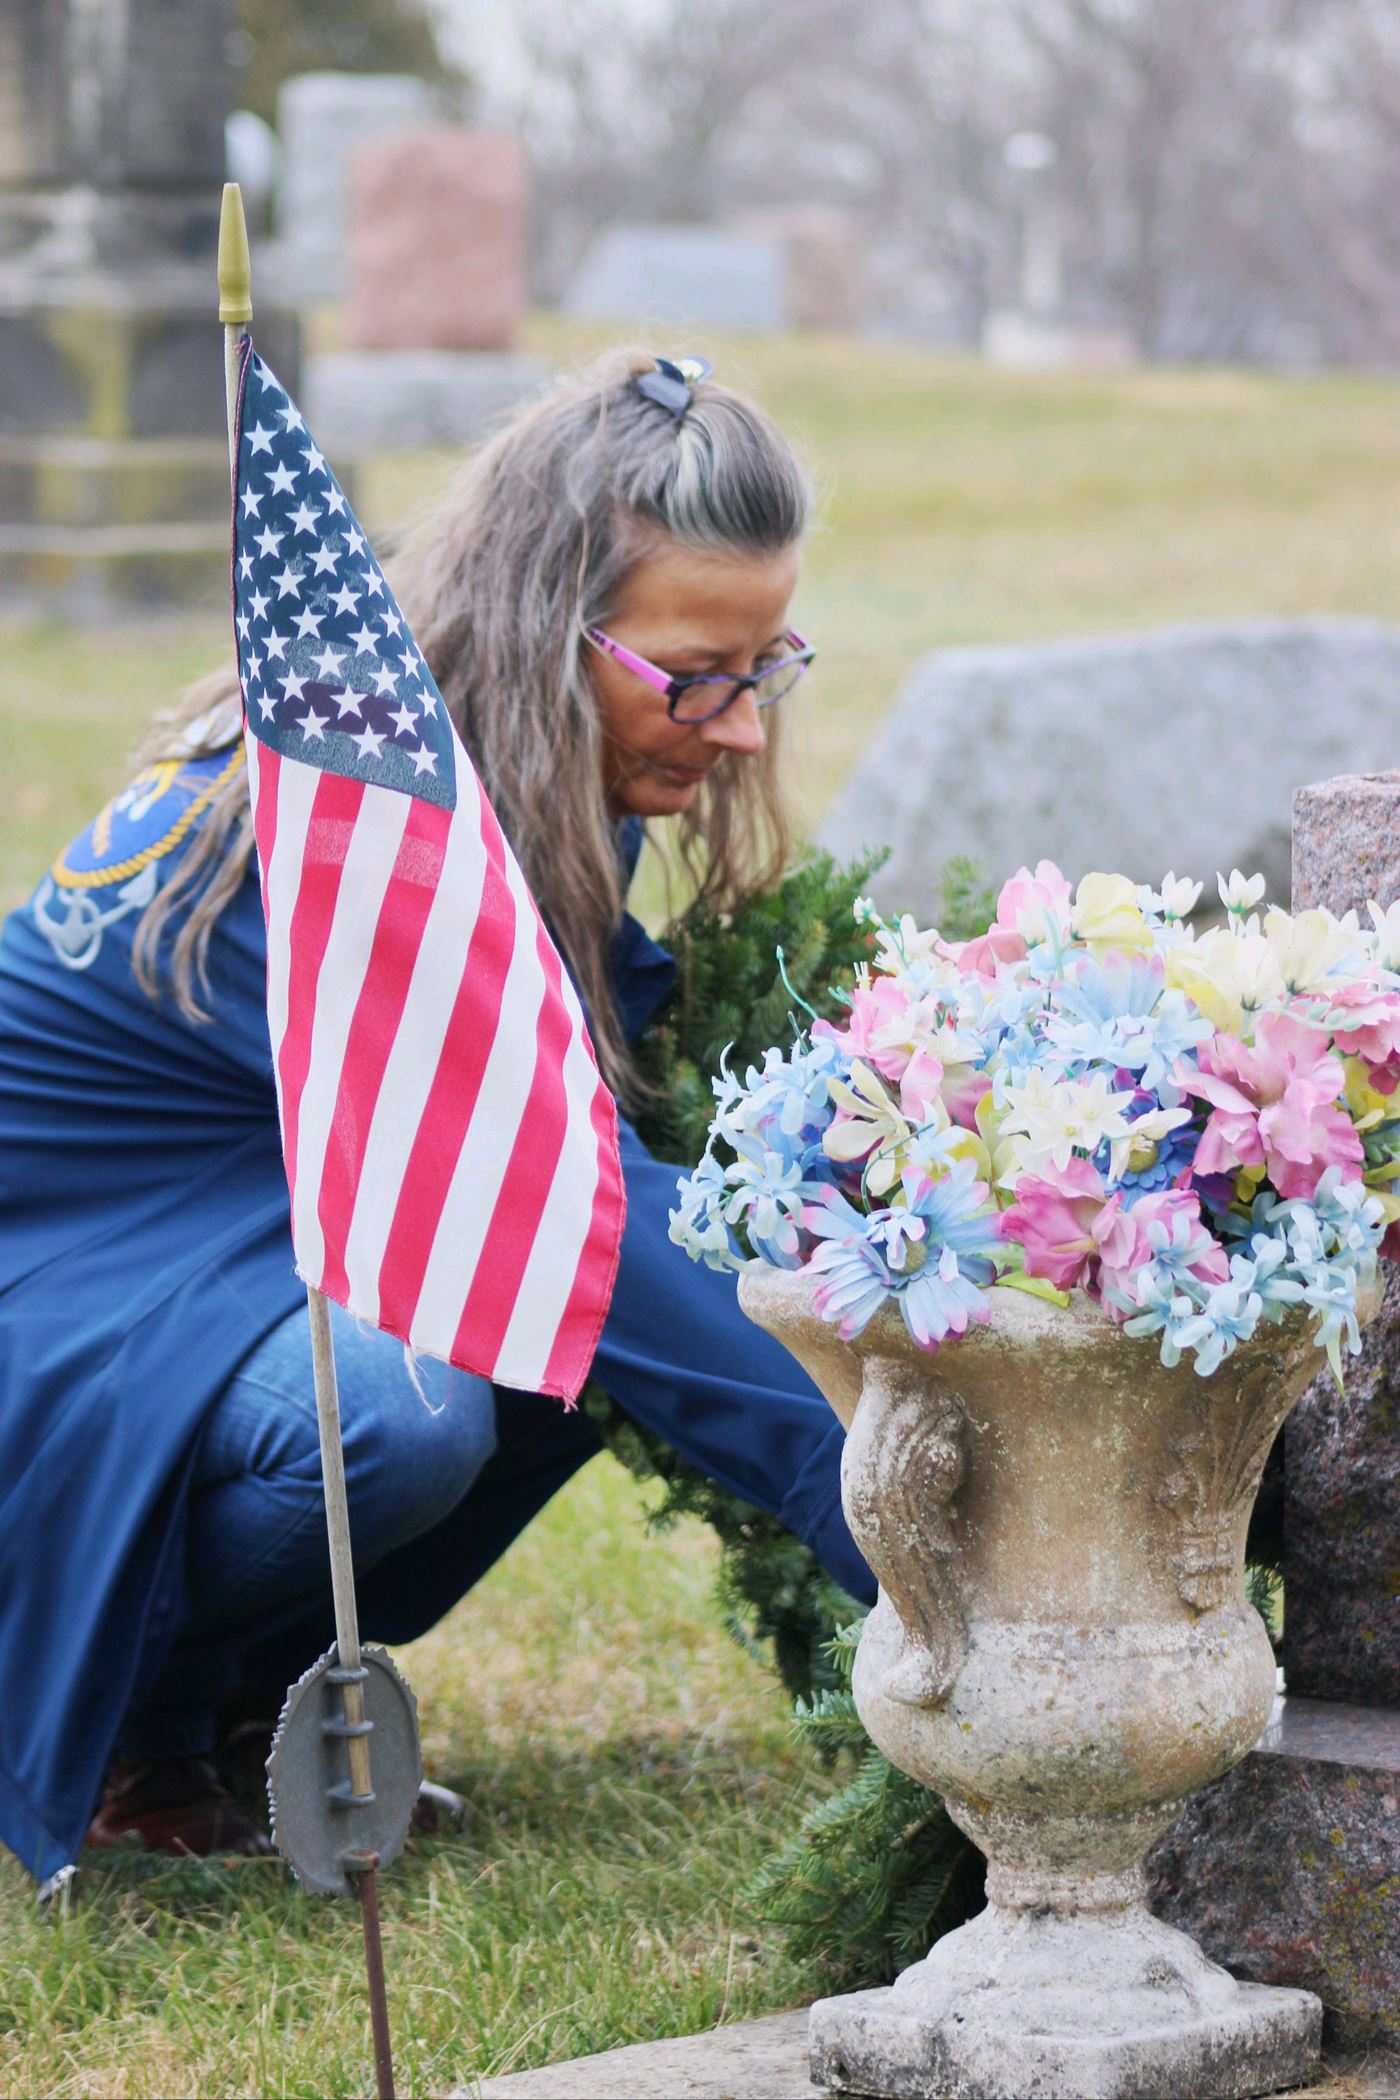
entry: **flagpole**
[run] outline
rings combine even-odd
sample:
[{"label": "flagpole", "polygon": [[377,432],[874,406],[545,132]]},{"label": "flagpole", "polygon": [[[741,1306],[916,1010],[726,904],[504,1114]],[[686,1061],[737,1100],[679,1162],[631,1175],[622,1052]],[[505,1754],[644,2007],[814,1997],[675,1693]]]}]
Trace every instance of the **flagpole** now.
[{"label": "flagpole", "polygon": [[[313,1354],[314,1380],[331,1569],[338,1668],[335,1675],[342,1691],[350,1797],[366,1801],[373,1798],[368,1724],[365,1713],[364,1682],[355,1593],[338,1392],[328,1300],[308,1284],[307,1295]],[[237,411],[242,339],[252,318],[250,251],[239,184],[224,184],[218,247],[219,320],[223,325],[226,404],[232,488],[237,486]],[[365,1851],[350,1874],[360,1905],[368,1980],[378,2100],[395,2100],[377,1897],[378,1854]]]}]

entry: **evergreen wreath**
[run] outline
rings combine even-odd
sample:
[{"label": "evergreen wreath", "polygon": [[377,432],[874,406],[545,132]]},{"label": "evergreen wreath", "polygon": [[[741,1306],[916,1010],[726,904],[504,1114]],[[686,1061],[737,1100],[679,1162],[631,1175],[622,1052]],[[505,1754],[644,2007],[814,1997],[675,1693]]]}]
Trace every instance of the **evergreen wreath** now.
[{"label": "evergreen wreath", "polygon": [[[822,1763],[852,1769],[848,1783],[813,1809],[747,1893],[758,1914],[785,1926],[791,1948],[838,1988],[888,1981],[981,1906],[985,1871],[981,1854],[950,1820],[940,1798],[891,1765],[867,1736],[856,1712],[849,1681],[864,1611],[777,1519],[701,1475],[655,1434],[631,1421],[595,1383],[583,1399],[611,1454],[639,1480],[660,1482],[663,1493],[649,1520],[661,1529],[690,1514],[711,1525],[721,1544],[718,1598],[727,1628],[742,1647],[771,1661],[795,1705],[794,1730]],[[868,957],[870,941],[851,908],[887,855],[874,853],[841,868],[828,854],[812,851],[774,888],[727,917],[697,902],[660,936],[678,963],[675,984],[638,1049],[637,1062],[648,1091],[635,1125],[651,1153],[688,1171],[704,1150],[713,1108],[710,1079],[725,1052],[738,1072],[795,1032],[799,1007],[832,1019],[844,1009],[832,989]],[[996,903],[975,863],[955,858],[945,869],[937,923],[949,939],[970,938],[987,927]],[[1280,1543],[1273,1535],[1268,1477],[1251,1543],[1250,1595],[1271,1627],[1277,1622]]]}]

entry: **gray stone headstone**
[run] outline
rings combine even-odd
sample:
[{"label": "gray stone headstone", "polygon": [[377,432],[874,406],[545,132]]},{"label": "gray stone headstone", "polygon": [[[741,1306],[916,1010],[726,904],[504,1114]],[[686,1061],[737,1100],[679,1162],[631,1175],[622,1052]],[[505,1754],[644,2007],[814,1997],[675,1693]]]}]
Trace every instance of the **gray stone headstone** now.
[{"label": "gray stone headstone", "polygon": [[840,856],[888,843],[894,852],[873,888],[885,905],[936,916],[941,872],[951,855],[971,855],[996,883],[1020,866],[1049,856],[1073,881],[1091,868],[1156,879],[1169,869],[1211,882],[1216,870],[1264,870],[1275,899],[1288,899],[1291,796],[1301,783],[1343,770],[1367,771],[1393,762],[1400,748],[1400,627],[1368,622],[1317,620],[1187,625],[1124,635],[1011,647],[948,649],[929,655],[913,670],[821,829],[821,841]]},{"label": "gray stone headstone", "polygon": [[691,327],[760,332],[783,329],[789,322],[788,260],[785,242],[779,238],[701,226],[618,224],[604,231],[588,250],[566,295],[565,310],[581,318],[636,321],[671,328]]},{"label": "gray stone headstone", "polygon": [[551,374],[546,360],[519,352],[459,352],[420,350],[328,353],[307,361],[303,409],[320,445],[334,460],[353,461],[372,452],[473,444],[485,438],[502,415],[529,394],[541,390]]},{"label": "gray stone headstone", "polygon": [[355,150],[376,137],[423,128],[434,122],[437,104],[431,86],[416,76],[330,73],[296,75],[285,82],[278,97],[278,129],[283,156],[276,218],[277,242],[262,264],[273,272],[278,289],[288,300],[341,295],[345,284],[346,204],[349,160]]}]

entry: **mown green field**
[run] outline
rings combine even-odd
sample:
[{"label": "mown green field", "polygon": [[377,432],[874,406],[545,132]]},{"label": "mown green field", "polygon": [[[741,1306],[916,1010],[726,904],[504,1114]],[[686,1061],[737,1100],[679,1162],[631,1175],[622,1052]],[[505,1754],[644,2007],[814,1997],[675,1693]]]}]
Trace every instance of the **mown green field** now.
[{"label": "mown green field", "polygon": [[[429,1770],[470,1793],[474,1818],[461,1837],[411,1848],[385,1887],[386,1929],[402,2090],[436,2094],[471,2076],[742,2017],[802,2000],[813,1987],[739,1901],[744,1879],[826,1783],[790,1745],[777,1685],[726,1639],[709,1599],[713,1556],[697,1530],[649,1535],[642,1496],[606,1459],[587,1469],[480,1589],[402,1661],[420,1696]],[[908,667],[928,648],[1235,615],[1322,613],[1396,617],[1400,555],[1400,384],[1380,379],[1297,380],[1217,372],[1018,378],[893,350],[809,339],[707,345],[722,376],[754,387],[796,435],[824,490],[796,621],[823,650],[794,713],[795,774],[809,813],[820,811]],[[117,1859],[86,1877],[71,1917],[42,1919],[20,1874],[0,1871],[0,2095],[353,2094],[368,2084],[357,1922],[345,1909],[304,1900],[275,1863],[224,1871]],[[0,760],[8,795],[0,854],[0,902],[13,903],[122,775],[145,717],[229,646],[223,617],[179,624],[84,633],[0,625]],[[378,460],[361,483],[366,521],[383,527],[441,483],[451,463],[425,457]],[[535,346],[572,357],[580,342],[557,322],[536,323]]]}]

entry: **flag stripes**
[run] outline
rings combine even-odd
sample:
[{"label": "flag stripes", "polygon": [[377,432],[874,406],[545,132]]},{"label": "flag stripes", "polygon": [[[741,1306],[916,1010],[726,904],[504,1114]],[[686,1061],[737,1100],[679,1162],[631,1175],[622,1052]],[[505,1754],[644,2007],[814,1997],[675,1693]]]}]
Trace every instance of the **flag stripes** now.
[{"label": "flag stripes", "polygon": [[268,1015],[298,1271],[312,1286],[414,1347],[510,1386],[573,1399],[584,1381],[615,1277],[624,1205],[613,1104],[599,1077],[581,1008],[505,838],[363,535],[291,402],[248,349],[240,405],[233,578],[254,827],[268,936]]}]

